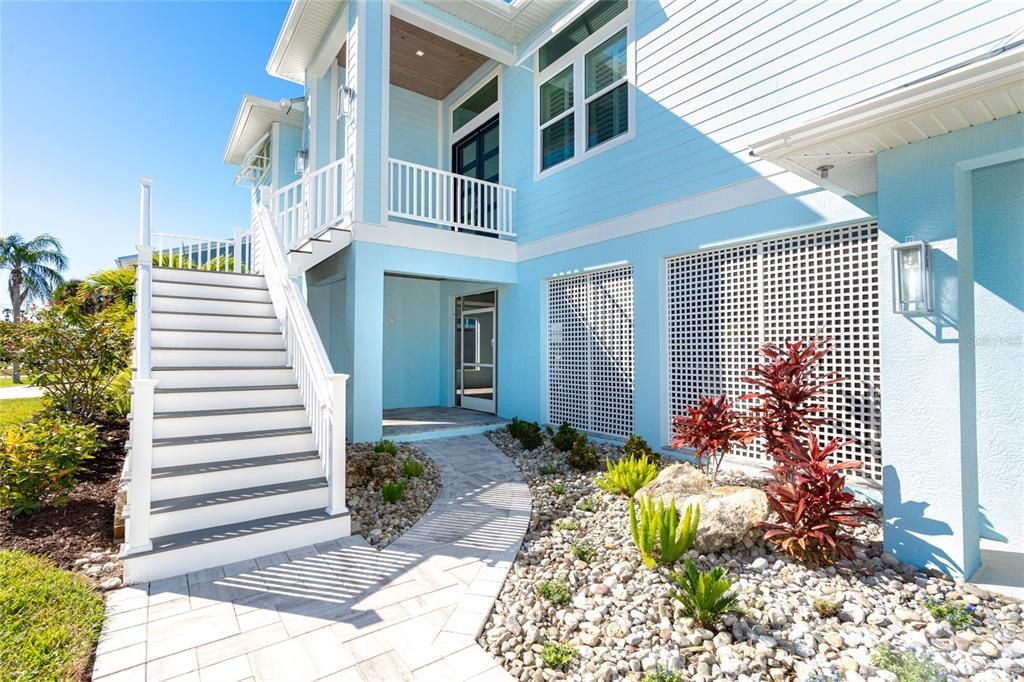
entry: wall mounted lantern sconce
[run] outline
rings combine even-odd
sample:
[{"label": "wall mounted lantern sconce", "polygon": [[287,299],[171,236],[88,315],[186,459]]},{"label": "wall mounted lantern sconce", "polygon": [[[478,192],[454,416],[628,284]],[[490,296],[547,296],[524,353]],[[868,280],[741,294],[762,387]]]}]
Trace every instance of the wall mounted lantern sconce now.
[{"label": "wall mounted lantern sconce", "polygon": [[353,105],[356,93],[352,88],[346,85],[341,85],[338,89],[338,103],[337,120],[348,119],[353,115]]},{"label": "wall mounted lantern sconce", "polygon": [[296,176],[301,176],[305,174],[308,160],[308,150],[303,149],[296,152],[295,161],[294,172]]},{"label": "wall mounted lantern sconce", "polygon": [[914,241],[912,237],[906,242],[892,247],[893,291],[893,307],[895,313],[906,315],[924,314],[933,312],[932,262],[930,245],[923,241]]}]

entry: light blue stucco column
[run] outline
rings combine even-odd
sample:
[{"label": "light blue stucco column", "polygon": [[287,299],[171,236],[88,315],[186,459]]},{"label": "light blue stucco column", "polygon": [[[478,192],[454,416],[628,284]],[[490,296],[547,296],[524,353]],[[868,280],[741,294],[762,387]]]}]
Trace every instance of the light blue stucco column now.
[{"label": "light blue stucco column", "polygon": [[383,385],[383,342],[384,278],[383,271],[373,258],[360,257],[360,243],[354,243],[349,248],[346,295],[346,319],[350,322],[351,358],[348,364],[351,369],[350,414],[349,434],[352,442],[377,441],[382,433]]},{"label": "light blue stucco column", "polygon": [[358,0],[350,5],[348,40],[346,47],[346,84],[355,90],[355,114],[345,128],[344,148],[350,152],[354,165],[355,218],[360,222],[380,223],[383,217],[382,196],[383,167],[388,89],[385,85],[389,58],[387,42],[389,6],[386,0]]}]

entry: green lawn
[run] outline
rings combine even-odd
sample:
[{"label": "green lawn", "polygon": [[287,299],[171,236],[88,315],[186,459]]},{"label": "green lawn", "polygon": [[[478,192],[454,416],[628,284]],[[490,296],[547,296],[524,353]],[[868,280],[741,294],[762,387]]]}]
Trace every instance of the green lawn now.
[{"label": "green lawn", "polygon": [[90,658],[100,633],[104,612],[103,597],[82,577],[58,568],[47,559],[17,551],[0,550],[0,680],[78,680],[87,678]]},{"label": "green lawn", "polygon": [[28,420],[43,408],[45,399],[44,397],[36,397],[34,398],[26,398],[8,399],[0,400],[0,429],[4,429],[19,424]]},{"label": "green lawn", "polygon": [[11,377],[7,376],[0,376],[0,388],[14,386],[13,381]]}]

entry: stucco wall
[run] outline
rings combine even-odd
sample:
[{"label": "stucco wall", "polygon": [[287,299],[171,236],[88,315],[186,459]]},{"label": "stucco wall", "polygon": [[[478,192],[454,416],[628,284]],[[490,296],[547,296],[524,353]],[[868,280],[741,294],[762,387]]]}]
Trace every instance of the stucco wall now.
[{"label": "stucco wall", "polygon": [[439,375],[437,371],[441,338],[440,321],[438,313],[440,302],[440,282],[420,279],[386,276],[384,280],[383,383],[383,409],[406,407],[430,406],[439,404]]}]

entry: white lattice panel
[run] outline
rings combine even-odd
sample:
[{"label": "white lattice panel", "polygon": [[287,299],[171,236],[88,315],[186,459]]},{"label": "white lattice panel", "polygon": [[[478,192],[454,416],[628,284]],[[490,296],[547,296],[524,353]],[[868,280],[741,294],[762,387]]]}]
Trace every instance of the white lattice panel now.
[{"label": "white lattice panel", "polygon": [[[863,461],[862,475],[881,478],[880,419],[879,292],[876,224],[864,224],[769,240],[758,243],[670,258],[667,262],[669,401],[673,416],[697,401],[697,395],[712,395],[725,390],[733,399],[751,389],[740,379],[757,360],[757,349],[763,343],[814,337],[831,337],[835,343],[824,368],[839,373],[847,381],[831,388],[824,400],[830,424],[821,429],[820,436],[855,440],[840,457]],[[756,443],[742,453],[762,460],[765,454]]]},{"label": "white lattice panel", "polygon": [[553,279],[548,283],[549,350],[548,365],[548,416],[551,423],[567,422],[576,428],[600,434],[628,437],[633,431],[634,358],[633,323],[633,285],[632,268],[628,266]]}]

